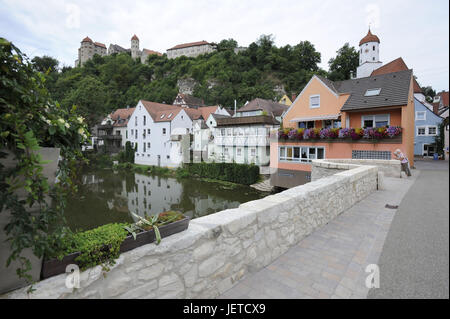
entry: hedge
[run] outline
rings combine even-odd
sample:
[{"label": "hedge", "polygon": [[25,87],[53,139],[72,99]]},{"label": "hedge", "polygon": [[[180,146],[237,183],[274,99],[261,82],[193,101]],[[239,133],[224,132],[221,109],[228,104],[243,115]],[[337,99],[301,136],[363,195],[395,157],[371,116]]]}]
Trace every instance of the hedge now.
[{"label": "hedge", "polygon": [[185,168],[187,169],[190,174],[195,175],[206,178],[214,179],[236,183],[248,185],[258,182],[259,178],[259,167],[253,164],[222,163],[208,163],[202,162],[200,163],[195,163],[185,164]]}]

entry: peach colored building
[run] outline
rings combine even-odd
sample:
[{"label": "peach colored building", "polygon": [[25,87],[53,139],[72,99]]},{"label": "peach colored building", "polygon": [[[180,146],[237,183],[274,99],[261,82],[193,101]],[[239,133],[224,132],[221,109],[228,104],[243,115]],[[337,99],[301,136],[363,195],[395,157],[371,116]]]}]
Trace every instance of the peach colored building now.
[{"label": "peach colored building", "polygon": [[350,138],[344,138],[272,139],[271,148],[271,167],[276,170],[271,179],[274,186],[289,187],[308,182],[312,159],[328,158],[381,159],[394,159],[393,153],[398,147],[406,154],[412,167],[414,163],[414,112],[413,77],[412,70],[398,72],[335,82],[317,75],[313,76],[283,117],[283,128],[302,128],[306,129],[337,128],[368,128],[401,127],[401,134],[394,137],[387,137],[380,139],[361,138],[357,140]]}]

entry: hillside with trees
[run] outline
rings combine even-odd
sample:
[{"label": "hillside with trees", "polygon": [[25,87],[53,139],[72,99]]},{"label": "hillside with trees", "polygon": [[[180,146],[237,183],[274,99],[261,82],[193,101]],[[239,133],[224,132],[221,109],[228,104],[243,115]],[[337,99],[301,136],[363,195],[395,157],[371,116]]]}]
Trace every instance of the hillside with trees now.
[{"label": "hillside with trees", "polygon": [[166,55],[160,56],[155,55],[149,56],[145,65],[133,60],[130,55],[125,53],[102,57],[95,56],[81,67],[72,68],[68,67],[58,68],[59,63],[56,59],[46,56],[33,58],[36,70],[47,74],[46,86],[55,100],[68,107],[75,104],[91,126],[114,109],[136,105],[139,98],[162,103],[172,103],[179,90],[177,86],[179,80],[188,79],[195,84],[193,88],[193,95],[204,99],[205,103],[211,105],[221,104],[226,107],[232,107],[236,98],[238,107],[257,97],[268,99],[278,99],[285,93],[289,96],[299,93],[314,74],[321,74],[335,80],[342,80],[350,78],[350,71],[355,70],[358,63],[358,52],[347,44],[337,52],[337,56],[329,61],[330,73],[320,68],[321,55],[309,41],[303,41],[293,46],[289,45],[276,47],[272,36],[263,35],[246,49],[236,54],[234,50],[238,44],[234,39],[223,40],[218,44],[215,52],[193,58],[183,57],[168,59]]}]

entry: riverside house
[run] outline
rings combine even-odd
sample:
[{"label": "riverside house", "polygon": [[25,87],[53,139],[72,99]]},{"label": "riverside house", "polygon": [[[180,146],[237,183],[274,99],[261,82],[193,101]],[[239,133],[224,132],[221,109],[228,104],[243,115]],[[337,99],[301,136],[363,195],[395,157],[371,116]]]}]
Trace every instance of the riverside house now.
[{"label": "riverside house", "polygon": [[120,151],[124,147],[127,137],[127,125],[129,118],[136,108],[131,108],[121,108],[116,110],[103,119],[101,123],[97,127],[97,137],[101,144],[105,147],[105,151],[112,152],[116,152]]},{"label": "riverside house", "polygon": [[439,126],[443,119],[443,118],[436,114],[425,105],[416,98],[414,102],[415,106],[415,129],[414,152],[414,156],[432,157],[437,150],[436,148],[435,141],[436,136],[439,135]]},{"label": "riverside house", "polygon": [[283,118],[283,131],[278,132],[280,136],[271,140],[270,165],[272,169],[271,182],[273,186],[290,187],[308,182],[310,178],[311,159],[334,158],[363,159],[394,159],[393,152],[398,148],[404,152],[410,161],[411,166],[414,165],[414,109],[413,74],[411,70],[397,72],[334,82],[320,76],[314,75],[285,114]]},{"label": "riverside house", "polygon": [[257,98],[249,102],[239,109],[233,117],[226,116],[218,114],[213,114],[208,118],[207,123],[211,132],[207,147],[208,161],[245,163],[247,164],[252,163],[259,166],[268,166],[270,161],[270,131],[279,127],[282,114],[287,110],[288,106],[273,101]]},{"label": "riverside house", "polygon": [[131,142],[133,147],[137,147],[135,155],[135,164],[177,167],[184,161],[190,161],[190,155],[194,121],[204,120],[212,113],[224,111],[220,106],[209,106],[193,108],[182,106],[164,104],[142,100],[140,100],[130,118],[127,125],[127,140]]}]

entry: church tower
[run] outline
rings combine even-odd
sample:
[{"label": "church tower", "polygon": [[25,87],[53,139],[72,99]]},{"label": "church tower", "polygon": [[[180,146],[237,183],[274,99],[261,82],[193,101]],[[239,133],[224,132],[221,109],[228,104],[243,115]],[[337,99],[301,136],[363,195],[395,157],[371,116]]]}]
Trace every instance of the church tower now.
[{"label": "church tower", "polygon": [[359,65],[357,69],[357,78],[366,77],[370,76],[372,72],[382,66],[382,63],[379,58],[379,47],[380,41],[377,36],[372,34],[369,27],[367,35],[360,41],[359,46]]},{"label": "church tower", "polygon": [[131,39],[131,55],[133,59],[140,58],[139,42],[139,40],[137,36],[135,34]]}]

